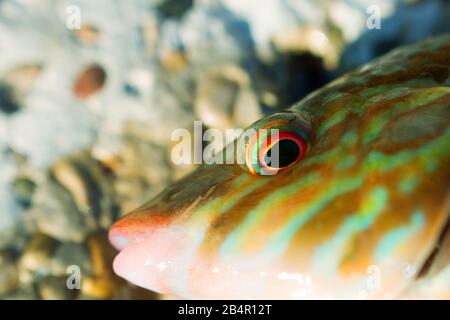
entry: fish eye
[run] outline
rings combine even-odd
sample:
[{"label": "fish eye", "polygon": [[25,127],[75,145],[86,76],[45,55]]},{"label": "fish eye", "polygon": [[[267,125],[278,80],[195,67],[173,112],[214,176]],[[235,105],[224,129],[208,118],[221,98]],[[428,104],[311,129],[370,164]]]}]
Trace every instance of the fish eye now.
[{"label": "fish eye", "polygon": [[287,111],[274,114],[258,121],[245,130],[244,134],[239,138],[238,145],[238,158],[240,166],[246,171],[254,175],[273,175],[285,170],[293,166],[303,159],[307,153],[311,148],[314,138],[313,123],[313,118],[311,114],[306,112],[291,112]]},{"label": "fish eye", "polygon": [[[267,166],[275,168],[279,168],[279,169],[287,167],[297,162],[301,156],[302,150],[301,144],[299,144],[296,140],[292,139],[283,139],[277,141],[274,145],[267,150],[264,157],[264,162]],[[279,154],[279,162],[272,164],[271,162],[272,154],[272,150],[278,150]]]}]

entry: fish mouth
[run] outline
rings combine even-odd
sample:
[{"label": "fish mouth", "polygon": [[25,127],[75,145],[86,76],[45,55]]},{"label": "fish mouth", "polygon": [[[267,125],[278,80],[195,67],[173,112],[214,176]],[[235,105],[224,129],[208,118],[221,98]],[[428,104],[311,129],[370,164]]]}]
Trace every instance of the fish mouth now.
[{"label": "fish mouth", "polygon": [[151,290],[161,292],[167,291],[164,284],[163,269],[169,259],[166,248],[174,238],[170,239],[160,238],[164,231],[168,229],[172,219],[166,212],[160,212],[151,205],[137,209],[123,217],[111,226],[108,236],[110,242],[119,252],[115,258],[113,264],[113,270],[119,276],[138,286]]},{"label": "fish mouth", "polygon": [[[164,293],[187,298],[213,299],[244,297],[265,297],[281,295],[281,293],[268,288],[281,284],[272,282],[259,272],[244,270],[235,270],[227,263],[219,261],[205,261],[199,254],[199,247],[202,241],[191,229],[178,223],[171,222],[171,218],[151,213],[146,209],[147,216],[143,217],[136,212],[124,217],[113,225],[109,233],[110,242],[120,251],[114,260],[113,265],[114,272],[119,276],[138,286],[160,293]],[[275,282],[281,282],[275,278]]]},{"label": "fish mouth", "polygon": [[121,277],[140,287],[159,292],[177,292],[177,282],[183,282],[187,263],[191,260],[190,252],[194,252],[193,241],[187,236],[182,227],[170,224],[172,220],[170,216],[151,211],[147,209],[143,211],[136,211],[122,218],[111,227],[108,237],[111,244],[120,251],[114,260],[113,265],[114,272]]},{"label": "fish mouth", "polygon": [[189,175],[166,188],[163,192],[141,207],[128,214],[113,224],[109,231],[108,237],[110,242],[119,252],[113,263],[113,268],[116,274],[138,286],[154,291],[182,296],[190,296],[184,286],[189,280],[189,271],[195,262],[200,241],[198,235],[188,222],[183,223],[187,212],[196,208],[200,201],[207,201],[202,195],[211,193],[210,190],[216,190],[214,186],[222,183],[233,176],[234,170],[225,167],[219,170],[215,167],[203,167],[198,170],[194,171],[195,175]]}]

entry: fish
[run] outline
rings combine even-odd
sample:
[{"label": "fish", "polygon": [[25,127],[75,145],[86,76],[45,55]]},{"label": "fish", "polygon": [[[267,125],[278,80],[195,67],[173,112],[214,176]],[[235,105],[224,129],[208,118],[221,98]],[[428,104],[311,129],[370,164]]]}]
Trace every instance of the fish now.
[{"label": "fish", "polygon": [[[248,128],[255,129],[242,143],[237,143],[236,158],[244,161],[231,164],[202,164],[191,173],[170,185],[157,196],[115,222],[109,231],[109,241],[119,251],[112,266],[118,275],[139,286],[161,293],[192,299],[450,299],[450,53],[450,34],[444,34],[415,44],[398,48],[340,77],[314,92],[284,111],[267,116]],[[280,161],[266,161],[269,153],[277,144]],[[275,129],[277,134],[261,134],[259,129]]]}]

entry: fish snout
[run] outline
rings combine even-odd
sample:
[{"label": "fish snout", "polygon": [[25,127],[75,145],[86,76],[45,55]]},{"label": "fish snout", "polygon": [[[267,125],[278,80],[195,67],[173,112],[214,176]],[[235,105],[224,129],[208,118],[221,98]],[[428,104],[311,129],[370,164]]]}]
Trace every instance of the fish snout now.
[{"label": "fish snout", "polygon": [[196,246],[195,242],[184,227],[173,222],[173,216],[150,209],[131,213],[121,219],[112,226],[109,233],[109,239],[112,245],[120,251],[114,260],[113,267],[116,274],[134,284],[147,289],[159,292],[185,294],[180,289],[180,284],[186,283],[186,267],[194,258]]},{"label": "fish snout", "polygon": [[168,226],[172,219],[169,215],[162,213],[151,211],[151,209],[145,209],[143,210],[137,210],[128,214],[113,224],[109,231],[109,241],[116,249],[120,251],[124,249],[132,243],[141,242],[149,236],[159,230]]},{"label": "fish snout", "polygon": [[[109,239],[112,245],[119,250],[126,248],[130,243],[141,242],[151,234],[168,227],[173,224],[176,220],[181,218],[210,197],[215,197],[219,196],[221,192],[215,188],[218,185],[222,185],[234,175],[236,168],[223,166],[208,166],[201,167],[192,174],[167,187],[163,192],[139,208],[126,215],[119,220],[110,228],[109,235]],[[222,188],[222,193],[227,190]]]}]

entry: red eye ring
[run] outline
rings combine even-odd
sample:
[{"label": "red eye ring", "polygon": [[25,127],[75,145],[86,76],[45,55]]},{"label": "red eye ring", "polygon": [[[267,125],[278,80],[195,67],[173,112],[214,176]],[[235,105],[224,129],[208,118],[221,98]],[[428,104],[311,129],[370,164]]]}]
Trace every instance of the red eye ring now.
[{"label": "red eye ring", "polygon": [[312,147],[315,135],[314,136],[315,119],[313,115],[305,111],[286,111],[271,115],[256,122],[245,131],[238,140],[237,156],[239,166],[244,170],[254,175],[273,175],[289,168],[302,160]]}]

